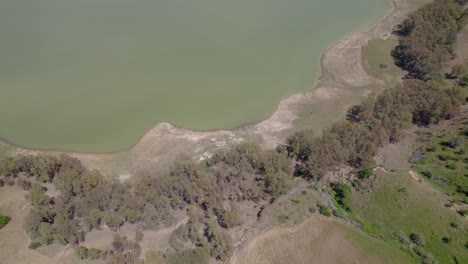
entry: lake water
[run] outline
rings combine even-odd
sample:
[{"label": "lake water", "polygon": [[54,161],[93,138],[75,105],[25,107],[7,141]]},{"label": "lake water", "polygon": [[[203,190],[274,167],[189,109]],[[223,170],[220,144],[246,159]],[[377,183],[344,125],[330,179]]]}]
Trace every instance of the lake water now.
[{"label": "lake water", "polygon": [[197,130],[207,130],[236,127],[263,119],[269,116],[281,98],[311,88],[319,73],[319,60],[321,52],[341,37],[364,26],[374,23],[390,8],[386,0],[0,0],[0,137],[19,145],[30,148],[102,152],[122,150],[131,146],[149,129],[162,122]]}]

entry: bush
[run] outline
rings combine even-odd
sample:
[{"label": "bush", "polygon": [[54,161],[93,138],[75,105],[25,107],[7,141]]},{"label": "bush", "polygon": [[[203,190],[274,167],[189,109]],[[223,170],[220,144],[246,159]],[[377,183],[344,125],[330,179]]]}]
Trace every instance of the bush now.
[{"label": "bush", "polygon": [[422,238],[418,235],[414,233],[411,233],[409,237],[410,239],[414,244],[421,245],[423,244],[423,242]]},{"label": "bush", "polygon": [[446,142],[446,145],[450,147],[451,148],[457,148],[461,146],[462,144],[462,139],[459,137],[455,137]]},{"label": "bush", "polygon": [[468,87],[468,75],[466,75],[460,80],[459,85],[462,87]]},{"label": "bush", "polygon": [[224,227],[225,228],[229,228],[240,225],[241,223],[240,216],[239,218],[238,210],[237,208],[233,208],[233,209],[225,211],[220,218],[219,221],[220,226]]},{"label": "bush", "polygon": [[459,215],[464,216],[468,215],[468,210],[459,210],[457,211]]},{"label": "bush", "polygon": [[41,246],[42,245],[41,243],[36,241],[37,242],[31,242],[28,248],[31,249],[35,249]]},{"label": "bush", "polygon": [[298,199],[292,198],[294,199],[290,199],[292,203],[297,204],[301,203],[300,202],[300,200]]},{"label": "bush", "polygon": [[285,221],[289,220],[289,216],[285,215],[279,215],[278,218],[281,222],[285,222]]},{"label": "bush", "polygon": [[452,242],[452,238],[446,237],[444,237],[440,240],[443,240],[441,241],[447,244],[450,244]]},{"label": "bush", "polygon": [[7,225],[9,223],[10,219],[8,216],[4,215],[1,212],[0,214],[0,229]]},{"label": "bush", "polygon": [[319,208],[319,213],[325,216],[329,217],[331,215],[329,210],[327,206],[323,205],[324,204],[317,203],[317,207]]},{"label": "bush", "polygon": [[448,169],[452,170],[456,170],[457,168],[456,164],[450,163],[452,164],[447,164],[445,167]]},{"label": "bush", "polygon": [[439,155],[438,156],[439,160],[444,161],[453,160],[453,157],[447,154],[441,154]]},{"label": "bush", "polygon": [[428,170],[428,171],[421,172],[421,174],[429,179],[433,178],[434,177],[434,173],[432,171]]},{"label": "bush", "polygon": [[339,208],[337,208],[337,209],[333,211],[333,215],[336,217],[345,219],[343,218],[345,218],[345,214],[344,210],[343,210]]},{"label": "bush", "polygon": [[336,182],[332,183],[332,188],[334,192],[334,198],[337,204],[343,209],[347,211],[351,211],[351,207],[349,203],[349,197],[351,194],[351,188],[349,185],[339,182]]},{"label": "bush", "polygon": [[369,163],[365,163],[358,172],[358,177],[361,179],[366,179],[373,175],[373,171],[374,167]]},{"label": "bush", "polygon": [[87,259],[88,255],[88,249],[84,247],[79,246],[81,247],[76,247],[74,248],[74,252],[76,257],[82,260]]}]

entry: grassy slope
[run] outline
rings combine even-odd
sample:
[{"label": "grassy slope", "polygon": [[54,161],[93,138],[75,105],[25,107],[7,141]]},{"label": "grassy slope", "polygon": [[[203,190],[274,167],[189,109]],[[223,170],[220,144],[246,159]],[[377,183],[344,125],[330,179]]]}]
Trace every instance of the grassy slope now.
[{"label": "grassy slope", "polygon": [[[436,188],[443,192],[454,196],[462,201],[468,202],[468,198],[459,190],[462,188],[468,189],[468,116],[457,119],[456,122],[450,122],[438,130],[424,130],[420,137],[424,140],[423,149],[425,153],[425,157],[416,163],[415,169],[427,179]],[[457,146],[449,146],[449,142],[458,142]]]},{"label": "grassy slope", "polygon": [[[467,221],[457,214],[455,210],[443,206],[448,200],[447,196],[434,189],[425,182],[418,182],[407,173],[388,173],[380,172],[376,174],[376,179],[371,179],[373,187],[353,194],[352,202],[357,214],[367,223],[374,227],[368,230],[387,241],[395,243],[398,239],[394,234],[401,231],[407,236],[412,233],[416,233],[424,239],[424,249],[429,252],[441,263],[454,263],[454,255],[460,263],[468,263],[468,251],[464,245],[467,241],[466,229],[468,228]],[[441,241],[444,236],[452,239],[450,245]],[[459,230],[450,226],[452,222],[464,228]]]}]

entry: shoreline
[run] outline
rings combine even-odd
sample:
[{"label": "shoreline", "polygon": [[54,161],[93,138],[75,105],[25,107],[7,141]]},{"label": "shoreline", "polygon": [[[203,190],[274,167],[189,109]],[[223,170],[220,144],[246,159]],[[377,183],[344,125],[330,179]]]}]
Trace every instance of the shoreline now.
[{"label": "shoreline", "polygon": [[[193,149],[200,153],[200,141],[212,142],[211,146],[205,146],[204,149],[216,149],[234,142],[247,141],[256,141],[266,148],[274,147],[276,143],[281,141],[281,135],[294,128],[293,122],[299,118],[298,106],[314,99],[318,96],[329,100],[333,99],[335,90],[345,87],[361,87],[374,84],[379,84],[379,80],[367,73],[362,66],[362,60],[359,55],[362,48],[371,39],[388,37],[396,24],[405,17],[411,4],[406,0],[387,0],[391,8],[378,21],[371,25],[366,25],[340,38],[323,51],[320,56],[318,77],[313,84],[311,88],[302,92],[293,94],[279,100],[274,111],[264,119],[258,121],[241,125],[237,128],[227,129],[198,131],[175,126],[167,123],[160,123],[149,130],[134,144],[125,149],[111,152],[87,152],[60,150],[49,150],[24,148],[19,145],[0,137],[0,139],[14,149],[12,152],[17,154],[28,153],[40,153],[59,154],[64,153],[85,160],[92,160],[129,154],[131,159],[143,153],[147,154],[155,152],[152,148],[161,150],[161,145],[166,145],[170,142],[182,140],[181,144],[188,142],[197,145]],[[151,156],[151,160],[159,160],[159,155]]]},{"label": "shoreline", "polygon": [[372,30],[396,9],[395,0],[385,0],[389,6],[389,10],[380,18],[376,22],[361,26],[358,29],[339,37],[322,51],[317,62],[318,65],[316,74],[317,76],[312,83],[311,88],[279,98],[274,108],[270,113],[259,119],[254,121],[245,122],[235,126],[225,128],[205,129],[193,129],[175,125],[168,122],[161,122],[148,128],[136,141],[136,142],[128,147],[111,151],[81,151],[69,149],[40,148],[28,147],[14,142],[4,137],[0,136],[0,141],[16,148],[33,151],[42,152],[52,152],[69,153],[84,154],[107,155],[117,154],[131,150],[134,147],[139,144],[146,134],[162,125],[169,125],[177,129],[181,129],[196,133],[207,133],[221,131],[231,131],[233,132],[247,127],[254,126],[270,119],[280,108],[281,102],[297,95],[304,95],[319,87],[323,77],[323,57],[326,53],[340,42],[341,40],[356,34],[365,33]]}]

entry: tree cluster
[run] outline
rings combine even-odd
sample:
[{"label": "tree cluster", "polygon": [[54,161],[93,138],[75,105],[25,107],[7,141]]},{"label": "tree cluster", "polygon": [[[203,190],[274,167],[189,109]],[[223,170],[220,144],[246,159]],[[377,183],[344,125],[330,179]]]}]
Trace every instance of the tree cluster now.
[{"label": "tree cluster", "polygon": [[410,77],[424,80],[441,78],[443,67],[449,60],[455,57],[455,51],[454,47],[456,40],[456,35],[464,26],[468,20],[468,13],[463,7],[466,1],[462,0],[437,0],[428,4],[414,12],[398,26],[396,31],[400,36],[400,43],[393,54],[397,61],[397,65],[408,71]]},{"label": "tree cluster", "polygon": [[[146,229],[155,229],[164,223],[173,221],[172,216],[176,210],[186,210],[196,208],[200,211],[201,217],[191,217],[191,223],[187,226],[194,248],[181,247],[179,251],[166,254],[167,259],[189,258],[202,259],[213,257],[220,260],[226,260],[232,252],[230,236],[223,230],[241,224],[235,203],[247,200],[255,201],[268,200],[286,190],[292,176],[287,151],[264,151],[258,146],[252,143],[243,143],[226,150],[220,151],[205,162],[197,163],[187,157],[181,157],[171,164],[165,172],[154,174],[142,173],[133,181],[127,184],[105,178],[97,171],[89,171],[77,159],[62,155],[58,157],[42,155],[8,157],[0,162],[0,177],[5,181],[13,182],[28,192],[27,199],[33,207],[26,218],[26,229],[36,247],[40,244],[58,243],[76,245],[76,255],[82,258],[109,257],[111,263],[133,263],[138,259],[139,253],[137,246],[120,237],[114,238],[112,254],[78,246],[85,238],[85,234],[104,225],[116,232],[125,223],[137,223]],[[132,250],[127,250],[128,245],[132,245]]]},{"label": "tree cluster", "polygon": [[[336,123],[323,131],[321,136],[314,136],[312,132],[306,130],[298,132],[288,139],[288,150],[290,154],[296,157],[299,162],[297,166],[297,173],[308,178],[320,178],[328,171],[344,164],[361,169],[359,174],[360,178],[368,178],[372,173],[372,158],[376,153],[377,148],[391,142],[396,142],[403,138],[403,129],[410,124],[425,126],[436,123],[442,120],[450,119],[459,114],[460,106],[465,103],[467,96],[467,90],[458,85],[438,78],[445,65],[454,55],[454,48],[457,32],[465,25],[468,18],[468,13],[463,7],[466,1],[444,0],[436,0],[411,14],[398,28],[400,43],[393,52],[401,66],[409,72],[409,78],[404,80],[402,84],[388,89],[381,93],[371,95],[360,105],[352,107],[348,112],[347,120]],[[456,70],[458,75],[461,70]]]}]

